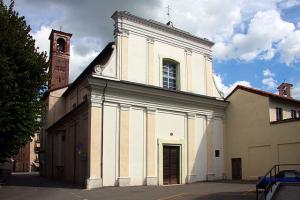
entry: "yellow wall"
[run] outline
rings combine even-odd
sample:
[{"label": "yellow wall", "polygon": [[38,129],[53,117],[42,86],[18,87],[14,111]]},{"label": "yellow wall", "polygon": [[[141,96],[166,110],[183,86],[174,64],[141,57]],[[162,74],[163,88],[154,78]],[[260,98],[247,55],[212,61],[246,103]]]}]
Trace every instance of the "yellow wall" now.
[{"label": "yellow wall", "polygon": [[300,158],[295,151],[297,149],[300,142],[300,136],[299,132],[300,128],[300,121],[275,124],[270,124],[269,107],[269,98],[255,94],[239,89],[227,99],[230,103],[226,111],[225,132],[225,147],[226,155],[225,168],[227,178],[231,179],[231,158],[242,158],[242,179],[257,179],[257,177],[265,174],[273,165],[284,161],[286,163],[296,162],[300,163]]}]

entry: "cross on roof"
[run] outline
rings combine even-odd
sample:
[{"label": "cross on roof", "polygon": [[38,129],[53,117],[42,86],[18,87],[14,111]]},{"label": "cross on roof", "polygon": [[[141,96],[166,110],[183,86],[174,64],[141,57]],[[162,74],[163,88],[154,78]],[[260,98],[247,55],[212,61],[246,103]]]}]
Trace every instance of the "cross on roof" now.
[{"label": "cross on roof", "polygon": [[170,11],[171,9],[169,5],[165,8],[167,8],[167,11],[168,21],[170,21]]}]

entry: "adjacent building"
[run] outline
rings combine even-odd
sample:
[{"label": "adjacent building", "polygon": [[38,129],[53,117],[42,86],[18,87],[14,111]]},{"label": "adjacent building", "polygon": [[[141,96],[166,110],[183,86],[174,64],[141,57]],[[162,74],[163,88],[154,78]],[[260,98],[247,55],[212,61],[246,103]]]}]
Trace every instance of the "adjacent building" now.
[{"label": "adjacent building", "polygon": [[40,133],[38,132],[36,133],[35,133],[34,137],[30,138],[33,139],[25,145],[26,146],[20,148],[18,153],[13,159],[13,171],[18,172],[27,172],[38,171],[39,169],[39,156],[38,158],[40,147]]},{"label": "adjacent building", "polygon": [[274,164],[300,164],[300,156],[296,154],[300,151],[300,101],[292,98],[292,84],[284,83],[278,87],[278,94],[275,94],[243,86],[237,86],[232,93],[227,96],[226,100],[230,102],[226,110],[226,118],[225,122],[226,126],[225,155],[225,165],[227,178],[238,179],[257,180],[258,176],[263,176]]},{"label": "adjacent building", "polygon": [[71,34],[54,30],[50,34],[50,45],[51,79],[49,91],[44,97],[48,111],[45,117],[42,132],[42,142],[43,158],[41,162],[41,173],[45,176],[61,179],[91,188],[107,186],[157,185],[170,184],[180,184],[204,180],[219,179],[224,178],[224,151],[223,146],[225,109],[228,103],[224,100],[215,85],[212,72],[212,57],[211,52],[212,42],[173,27],[172,23],[164,24],[151,20],[144,19],[126,12],[115,12],[112,17],[115,23],[114,28],[114,41],[108,44],[99,55],[95,58],[72,84],[68,85],[70,45]]}]

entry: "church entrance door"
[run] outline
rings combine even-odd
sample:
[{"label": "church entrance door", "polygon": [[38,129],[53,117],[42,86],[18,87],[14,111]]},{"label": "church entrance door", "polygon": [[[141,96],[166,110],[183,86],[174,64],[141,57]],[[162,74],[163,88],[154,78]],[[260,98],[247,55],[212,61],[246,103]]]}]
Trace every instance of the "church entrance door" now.
[{"label": "church entrance door", "polygon": [[180,164],[179,157],[180,147],[178,146],[163,146],[163,184],[179,184],[179,169],[180,171],[179,162]]}]

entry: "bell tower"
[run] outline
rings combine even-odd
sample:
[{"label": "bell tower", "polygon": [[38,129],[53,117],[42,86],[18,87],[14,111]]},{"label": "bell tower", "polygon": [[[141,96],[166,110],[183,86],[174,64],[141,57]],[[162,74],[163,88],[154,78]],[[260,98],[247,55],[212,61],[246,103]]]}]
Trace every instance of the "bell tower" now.
[{"label": "bell tower", "polygon": [[48,86],[50,91],[51,90],[65,87],[68,85],[69,79],[69,70],[70,48],[70,39],[72,36],[72,34],[60,31],[54,30],[52,30],[50,36],[49,35],[50,45],[50,67],[49,71],[50,75],[50,81]]},{"label": "bell tower", "polygon": [[293,85],[289,83],[283,82],[285,83],[281,83],[283,84],[279,85],[277,89],[278,89],[279,93],[280,96],[292,99],[292,89]]}]

